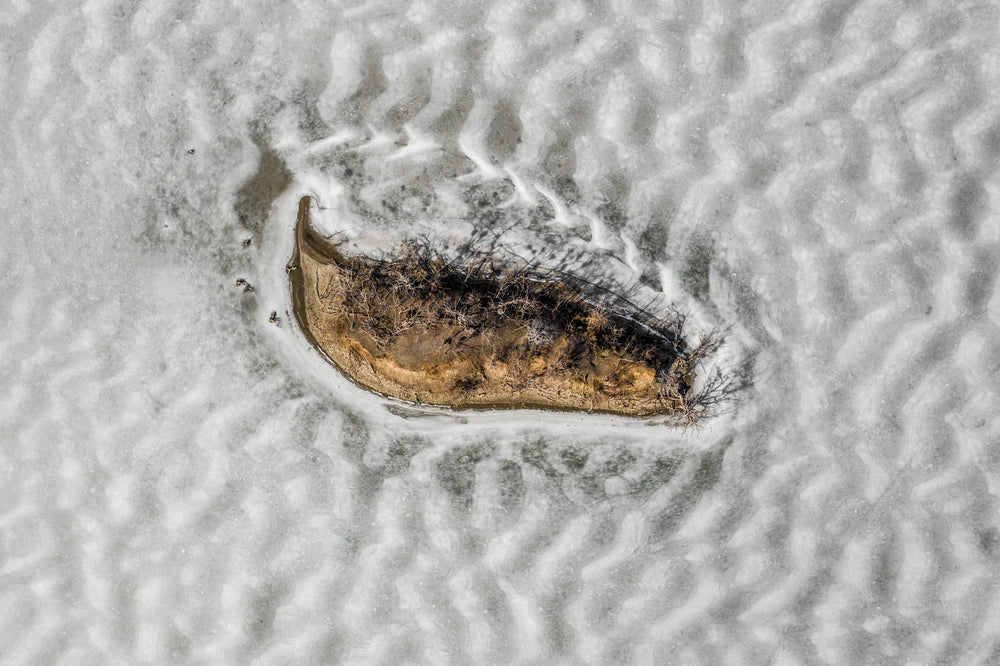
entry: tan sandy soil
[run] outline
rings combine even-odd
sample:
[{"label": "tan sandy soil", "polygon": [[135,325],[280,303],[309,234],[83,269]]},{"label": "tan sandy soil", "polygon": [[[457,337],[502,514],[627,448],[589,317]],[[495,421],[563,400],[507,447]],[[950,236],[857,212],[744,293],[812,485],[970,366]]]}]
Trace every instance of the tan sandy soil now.
[{"label": "tan sandy soil", "polygon": [[383,260],[345,255],[310,227],[310,197],[300,199],[294,254],[289,264],[295,315],[304,334],[332,363],[357,384],[377,392],[411,402],[457,408],[541,408],[592,411],[634,416],[685,414],[696,355],[686,354],[677,334],[670,340],[658,339],[628,317],[587,301],[571,282],[545,280],[517,268],[498,269],[490,262],[449,263],[421,248],[404,248],[399,259]]}]

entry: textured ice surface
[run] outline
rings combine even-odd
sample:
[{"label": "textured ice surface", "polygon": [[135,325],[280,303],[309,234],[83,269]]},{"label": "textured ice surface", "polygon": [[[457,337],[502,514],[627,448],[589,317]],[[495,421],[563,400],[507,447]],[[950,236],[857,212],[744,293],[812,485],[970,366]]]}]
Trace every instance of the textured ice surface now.
[{"label": "textured ice surface", "polygon": [[[0,155],[0,663],[981,663],[1000,659],[999,385],[1000,7],[990,1],[658,2],[218,2],[93,0],[81,3],[9,2],[0,14]],[[507,246],[594,276],[605,269],[650,298],[684,305],[697,325],[732,325],[729,361],[747,363],[754,384],[728,416],[702,431],[684,432],[611,419],[521,413],[442,415],[385,403],[332,376],[289,325],[284,269],[298,194],[316,195],[323,224],[373,246],[418,233],[445,240],[501,226]],[[233,285],[242,276],[257,287],[247,294]]]}]

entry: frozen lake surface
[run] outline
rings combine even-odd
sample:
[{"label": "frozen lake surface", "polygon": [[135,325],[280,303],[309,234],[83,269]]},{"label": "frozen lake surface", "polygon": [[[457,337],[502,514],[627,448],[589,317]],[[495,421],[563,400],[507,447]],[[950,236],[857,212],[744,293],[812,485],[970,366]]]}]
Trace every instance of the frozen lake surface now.
[{"label": "frozen lake surface", "polygon": [[[217,664],[586,663],[990,663],[1000,660],[1000,381],[1000,5],[992,1],[508,2],[227,2],[94,0],[58,5],[10,0],[0,14],[0,147],[0,662],[12,664],[205,663]],[[691,331],[730,328],[719,367],[741,368],[752,384],[722,417],[691,431],[607,417],[522,411],[451,414],[383,400],[352,386],[321,361],[292,326],[285,270],[298,196],[315,196],[319,225],[373,252],[421,234],[444,248],[485,229],[511,252],[617,285],[653,308],[675,303],[690,314]]]}]

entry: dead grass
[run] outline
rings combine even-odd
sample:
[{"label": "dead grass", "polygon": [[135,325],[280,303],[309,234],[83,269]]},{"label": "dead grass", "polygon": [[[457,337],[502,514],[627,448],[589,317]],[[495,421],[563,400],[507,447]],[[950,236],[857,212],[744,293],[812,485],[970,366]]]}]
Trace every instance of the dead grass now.
[{"label": "dead grass", "polygon": [[[340,258],[340,283],[317,292],[330,316],[344,323],[345,334],[365,341],[372,356],[391,356],[407,367],[419,367],[431,357],[465,362],[472,370],[450,379],[447,389],[459,405],[490,389],[487,368],[502,368],[501,379],[492,379],[513,395],[542,384],[544,374],[551,385],[580,387],[609,401],[633,399],[644,372],[652,371],[661,412],[676,414],[684,423],[694,424],[714,413],[735,389],[733,378],[718,373],[704,382],[698,392],[691,390],[699,371],[722,343],[719,331],[711,331],[690,348],[684,341],[684,317],[676,311],[661,319],[620,299],[616,302],[584,282],[567,276],[520,267],[499,265],[492,257],[472,255],[462,260],[447,260],[434,253],[427,243],[411,242],[391,259]],[[414,352],[433,338],[435,352]]]}]

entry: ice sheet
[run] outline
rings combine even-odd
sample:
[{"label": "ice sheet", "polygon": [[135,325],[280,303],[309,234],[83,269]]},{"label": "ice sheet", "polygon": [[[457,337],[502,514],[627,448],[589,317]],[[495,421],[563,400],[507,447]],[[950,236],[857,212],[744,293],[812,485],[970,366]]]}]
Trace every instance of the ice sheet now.
[{"label": "ice sheet", "polygon": [[[997,606],[999,389],[1000,11],[992,2],[436,2],[248,3],[93,0],[78,4],[12,3],[4,12],[0,56],[0,235],[0,660],[4,663],[986,663],[1000,658]],[[298,195],[315,195],[319,223],[372,251],[423,233],[445,247],[478,230],[501,230],[506,249],[625,286],[650,304],[679,303],[697,327],[730,326],[723,367],[745,364],[753,383],[729,413],[700,430],[683,431],[604,417],[518,412],[455,415],[382,401],[338,378],[305,343],[290,321],[285,273]]]}]

